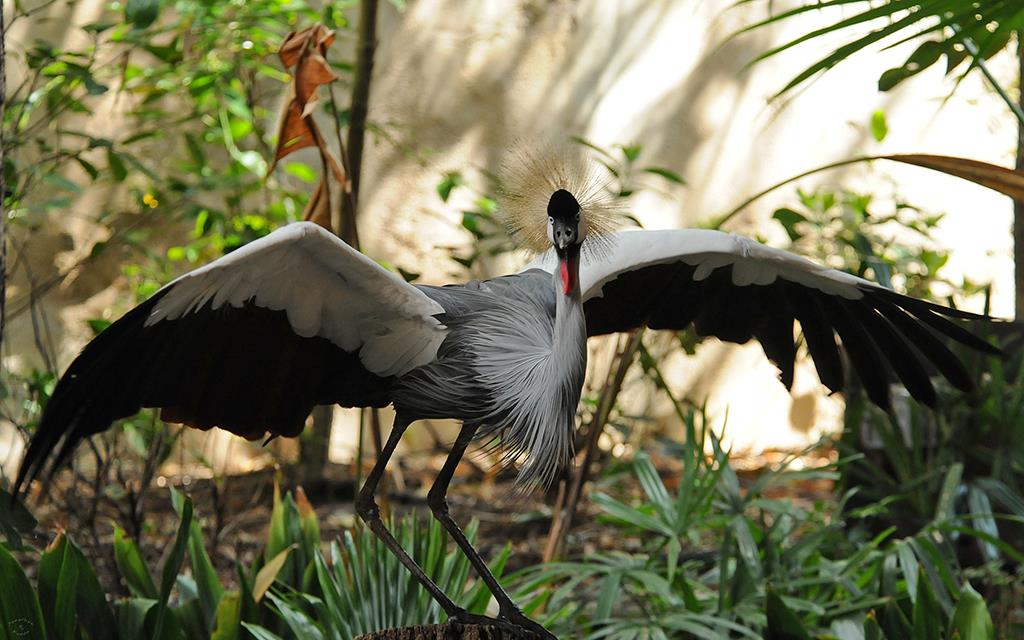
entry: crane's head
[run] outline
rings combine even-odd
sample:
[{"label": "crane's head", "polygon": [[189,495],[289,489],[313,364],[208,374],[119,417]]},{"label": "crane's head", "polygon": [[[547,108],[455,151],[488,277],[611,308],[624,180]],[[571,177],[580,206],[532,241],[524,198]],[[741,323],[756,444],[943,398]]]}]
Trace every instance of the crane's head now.
[{"label": "crane's head", "polygon": [[582,210],[580,204],[570,192],[564,189],[559,189],[551,195],[547,206],[548,222],[548,239],[558,252],[563,252],[574,246],[581,245],[585,238],[587,229],[586,224],[582,217]]},{"label": "crane's head", "polygon": [[512,235],[522,249],[536,253],[553,249],[562,267],[563,283],[567,293],[575,287],[580,258],[588,259],[588,253],[599,259],[601,246],[610,242],[609,234],[621,225],[621,201],[615,198],[609,186],[610,177],[600,172],[601,166],[583,157],[577,148],[556,148],[549,145],[528,145],[521,143],[514,147],[501,167],[499,199],[500,210]]},{"label": "crane's head", "polygon": [[578,285],[579,259],[580,249],[587,232],[586,222],[583,220],[581,206],[573,194],[564,189],[558,189],[551,196],[547,205],[548,221],[547,235],[558,257],[563,291],[565,295],[570,294]]}]

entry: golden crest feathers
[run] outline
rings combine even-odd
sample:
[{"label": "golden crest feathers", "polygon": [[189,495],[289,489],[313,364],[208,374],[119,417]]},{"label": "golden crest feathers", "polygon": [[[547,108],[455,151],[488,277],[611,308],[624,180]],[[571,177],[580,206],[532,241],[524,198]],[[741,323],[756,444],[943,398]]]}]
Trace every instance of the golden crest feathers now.
[{"label": "golden crest feathers", "polygon": [[612,176],[604,167],[584,156],[579,149],[544,144],[535,146],[519,142],[514,145],[499,170],[498,206],[508,230],[520,248],[533,253],[541,253],[552,247],[547,234],[548,217],[547,207],[552,194],[560,189],[564,189],[573,195],[581,206],[582,224],[586,224],[586,236],[583,245],[585,252],[600,251],[601,245],[609,242],[609,235],[621,226],[623,208],[621,200],[616,198],[609,188]]}]

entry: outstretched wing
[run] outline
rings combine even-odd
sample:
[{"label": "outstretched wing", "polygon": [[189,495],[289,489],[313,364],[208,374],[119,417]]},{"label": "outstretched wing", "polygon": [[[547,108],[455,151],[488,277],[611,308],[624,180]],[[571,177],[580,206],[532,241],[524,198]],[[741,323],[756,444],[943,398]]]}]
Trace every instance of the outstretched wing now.
[{"label": "outstretched wing", "polygon": [[55,450],[51,470],[65,460],[82,439],[107,429],[114,420],[134,414],[142,407],[161,407],[165,419],[204,429],[217,426],[251,439],[272,435],[297,436],[314,404],[338,403],[347,406],[383,406],[389,403],[392,378],[433,360],[447,330],[433,316],[443,311],[440,305],[314,223],[296,223],[282,228],[168,284],[97,336],[71,364],[55,389],[18,473],[17,487],[39,475]]},{"label": "outstretched wing", "polygon": [[946,318],[978,320],[984,317],[905,296],[873,283],[740,236],[709,230],[669,230],[620,232],[603,255],[582,266],[580,276],[589,336],[645,327],[680,330],[692,324],[698,334],[740,344],[756,337],[768,357],[780,368],[780,379],[788,388],[792,385],[795,355],[794,322],[798,320],[821,382],[833,392],[844,388],[843,363],[836,340],[837,334],[871,401],[888,409],[890,372],[894,372],[915,399],[931,407],[937,398],[928,374],[928,362],[959,389],[968,390],[974,386],[964,367],[939,337],[949,338],[983,352],[998,354],[999,350]]}]

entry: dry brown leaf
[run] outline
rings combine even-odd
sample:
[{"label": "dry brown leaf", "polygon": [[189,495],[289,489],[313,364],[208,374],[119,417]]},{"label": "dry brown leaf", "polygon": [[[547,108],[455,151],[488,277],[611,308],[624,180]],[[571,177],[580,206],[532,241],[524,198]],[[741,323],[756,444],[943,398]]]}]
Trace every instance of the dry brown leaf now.
[{"label": "dry brown leaf", "polygon": [[273,583],[287,559],[289,554],[297,545],[293,543],[281,551],[257,572],[253,585],[253,598],[258,604],[262,598]]},{"label": "dry brown leaf", "polygon": [[1024,201],[1024,172],[971,159],[938,155],[918,154],[884,155],[885,159],[919,166],[939,171],[968,180],[997,191],[1017,200]]},{"label": "dry brown leaf", "polygon": [[316,146],[341,184],[346,184],[345,173],[341,171],[320,134],[312,117],[318,99],[316,94],[319,87],[337,79],[326,58],[326,52],[334,40],[334,33],[320,23],[299,31],[290,33],[285,39],[279,51],[279,57],[284,65],[289,68],[294,67],[293,80],[290,88],[291,96],[278,128],[278,144],[269,170],[272,171],[280,159],[299,149]]},{"label": "dry brown leaf", "polygon": [[293,98],[289,104],[287,109],[283,115],[278,131],[278,141],[273,163],[270,169],[271,171],[278,160],[297,150],[316,145],[316,135],[311,129],[309,121],[301,115],[301,108]]}]

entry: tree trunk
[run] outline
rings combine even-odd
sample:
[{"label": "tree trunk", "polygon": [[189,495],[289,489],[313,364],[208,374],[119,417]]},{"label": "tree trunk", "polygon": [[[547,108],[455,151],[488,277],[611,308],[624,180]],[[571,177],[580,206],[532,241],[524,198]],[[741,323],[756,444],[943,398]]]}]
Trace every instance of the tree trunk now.
[{"label": "tree trunk", "polygon": [[373,632],[359,636],[355,640],[523,640],[533,634],[514,632],[490,626],[468,625],[463,625],[456,623],[448,623],[437,625],[425,625]]}]

